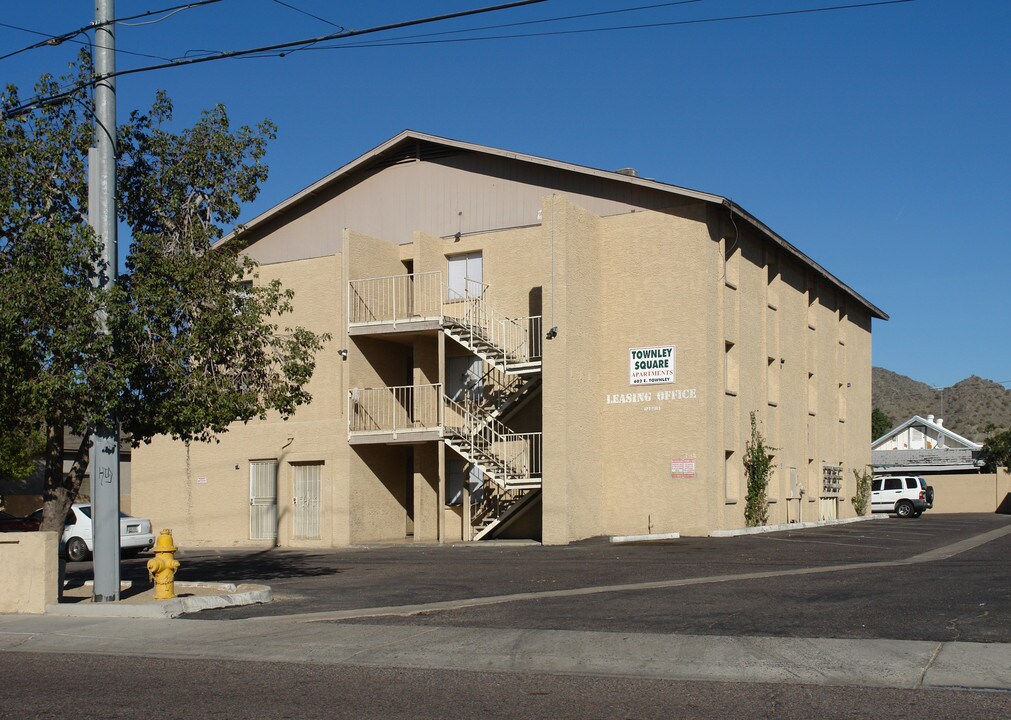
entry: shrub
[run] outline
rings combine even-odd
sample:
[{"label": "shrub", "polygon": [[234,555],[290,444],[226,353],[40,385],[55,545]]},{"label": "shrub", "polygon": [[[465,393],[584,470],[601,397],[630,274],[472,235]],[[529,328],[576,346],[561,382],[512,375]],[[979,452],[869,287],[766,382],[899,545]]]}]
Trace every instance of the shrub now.
[{"label": "shrub", "polygon": [[746,526],[752,527],[768,524],[768,509],[767,488],[773,472],[772,459],[769,454],[770,448],[766,446],[764,437],[758,429],[755,413],[750,414],[751,422],[751,436],[745,447],[744,467],[747,478],[747,495],[745,511]]},{"label": "shrub", "polygon": [[871,494],[871,488],[872,474],[865,469],[862,472],[855,469],[853,471],[856,481],[856,494],[850,499],[858,516],[864,516],[868,512]]}]

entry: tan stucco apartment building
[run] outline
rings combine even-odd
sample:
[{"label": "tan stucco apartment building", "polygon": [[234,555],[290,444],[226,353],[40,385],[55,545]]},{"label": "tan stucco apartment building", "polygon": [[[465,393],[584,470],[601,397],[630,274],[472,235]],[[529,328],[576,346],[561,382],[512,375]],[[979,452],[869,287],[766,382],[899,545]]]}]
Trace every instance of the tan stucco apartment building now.
[{"label": "tan stucco apartment building", "polygon": [[637,177],[633,171],[608,172],[406,131],[258,217],[230,239],[261,264],[258,283],[277,278],[296,292],[293,322],[332,335],[310,386],[314,401],[285,423],[275,418],[234,427],[215,444],[184,444],[161,438],[133,453],[133,511],[173,530],[179,545],[343,546],[385,542],[444,542],[521,536],[555,544],[601,535],[696,534],[743,526],[746,482],[742,461],[753,412],[775,455],[770,494],[770,523],[852,516],[853,472],[870,464],[871,323],[885,314],[736,204],[724,198]]}]

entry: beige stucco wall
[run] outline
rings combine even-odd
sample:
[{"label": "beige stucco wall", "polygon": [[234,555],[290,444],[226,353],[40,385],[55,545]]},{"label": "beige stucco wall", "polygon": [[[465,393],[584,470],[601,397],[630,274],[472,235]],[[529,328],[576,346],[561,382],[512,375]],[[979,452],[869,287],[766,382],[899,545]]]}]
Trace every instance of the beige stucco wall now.
[{"label": "beige stucco wall", "polygon": [[[174,530],[179,545],[258,545],[249,539],[249,460],[279,459],[279,544],[335,545],[382,542],[436,541],[441,520],[446,541],[463,536],[457,514],[439,509],[440,452],[437,440],[413,446],[349,445],[345,412],[348,389],[444,382],[444,355],[463,351],[436,331],[347,338],[343,306],[347,280],[404,274],[408,259],[417,273],[448,270],[447,256],[481,250],[488,305],[504,316],[544,315],[541,335],[557,325],[558,337],[544,341],[541,398],[512,420],[516,429],[544,432],[542,516],[544,543],[563,543],[594,535],[678,532],[688,535],[743,526],[746,489],[742,461],[753,411],[775,457],[769,522],[818,519],[822,465],[843,466],[838,515],[852,516],[853,471],[870,463],[870,320],[868,314],[739,223],[734,228],[724,209],[685,204],[674,212],[642,211],[600,217],[556,194],[543,197],[539,225],[445,238],[416,232],[411,243],[400,245],[345,229],[342,234],[343,255],[269,265],[260,270],[264,280],[275,277],[296,290],[296,313],[289,321],[334,334],[310,387],[315,401],[285,424],[275,417],[234,428],[215,445],[181,445],[162,438],[135,454],[134,511]],[[297,540],[292,536],[291,477],[295,462],[324,463],[323,534],[319,540]],[[676,345],[676,381],[668,384],[631,386],[628,353],[633,348]],[[672,477],[672,460],[694,459],[692,477]],[[736,379],[727,387],[726,343],[732,343]],[[790,470],[795,467],[803,499],[791,496]],[[348,349],[346,362],[336,353]]]},{"label": "beige stucco wall", "polygon": [[967,473],[923,476],[934,489],[934,503],[930,513],[991,513],[996,511],[1009,512],[1009,494],[1011,494],[1011,474],[1002,468],[999,473]]},{"label": "beige stucco wall", "polygon": [[58,534],[54,532],[34,532],[30,533],[5,533],[0,536],[0,613],[13,613],[40,614],[44,612],[47,605],[57,602],[59,593],[58,580]]},{"label": "beige stucco wall", "polygon": [[[294,291],[293,312],[278,319],[282,327],[300,326],[334,336],[318,356],[316,371],[308,387],[314,401],[298,409],[293,417],[283,422],[277,413],[268,413],[266,419],[234,424],[216,442],[183,444],[161,436],[133,451],[132,513],[152,520],[156,529],[171,528],[178,546],[267,546],[272,541],[250,540],[250,460],[278,460],[278,542],[287,545],[332,544],[347,536],[346,520],[339,511],[347,502],[341,497],[338,468],[347,463],[346,427],[342,424],[344,387],[342,364],[336,352],[343,340],[341,328],[342,282],[341,258],[332,256],[259,267],[258,284],[277,279]],[[292,491],[295,463],[322,463],[322,523],[320,540],[294,539]]]}]

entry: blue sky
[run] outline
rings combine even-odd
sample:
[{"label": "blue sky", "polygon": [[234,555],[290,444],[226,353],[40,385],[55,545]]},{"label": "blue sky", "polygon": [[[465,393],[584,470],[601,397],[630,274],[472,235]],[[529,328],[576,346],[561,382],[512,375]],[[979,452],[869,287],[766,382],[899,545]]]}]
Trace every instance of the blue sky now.
[{"label": "blue sky", "polygon": [[[934,385],[949,385],[972,374],[1011,382],[1011,335],[1008,331],[1011,253],[1006,218],[1011,192],[1011,42],[1011,3],[1001,0],[917,0],[903,4],[757,19],[470,42],[306,50],[278,57],[236,59],[124,76],[118,84],[119,116],[149,105],[156,89],[166,89],[174,100],[179,124],[192,124],[201,109],[224,102],[236,124],[270,118],[280,130],[268,156],[272,176],[243,217],[253,216],[406,128],[606,169],[634,166],[643,176],[727,196],[743,206],[892,316],[874,326],[874,363]],[[224,0],[150,24],[118,27],[118,49],[175,59],[193,50],[233,50],[317,36],[337,29],[304,13],[355,29],[494,4],[494,0],[424,0],[357,3],[316,0]],[[625,13],[434,37],[425,40],[661,23],[848,4],[857,0],[703,0]],[[658,4],[657,0],[550,0],[539,5],[368,37],[368,41]],[[84,26],[93,18],[90,0],[54,0],[6,6],[0,22],[54,34]],[[27,88],[41,72],[62,73],[75,50],[68,42],[0,60],[0,79]],[[183,0],[117,0],[118,17],[180,4]],[[40,36],[0,26],[0,55],[35,42]],[[162,62],[124,53],[117,60],[119,70]]]}]

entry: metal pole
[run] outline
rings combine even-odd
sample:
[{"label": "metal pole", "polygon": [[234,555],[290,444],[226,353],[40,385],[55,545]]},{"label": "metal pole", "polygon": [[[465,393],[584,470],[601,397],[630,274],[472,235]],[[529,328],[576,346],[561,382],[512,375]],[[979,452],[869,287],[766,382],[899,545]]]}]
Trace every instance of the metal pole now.
[{"label": "metal pole", "polygon": [[[118,423],[111,417],[107,422],[94,428],[91,456],[94,585],[93,598],[95,602],[119,601],[120,597],[119,446]],[[95,199],[95,206],[89,209],[89,222],[104,245],[105,272],[99,274],[97,282],[100,288],[110,287],[115,281],[118,269],[115,144],[116,124],[115,81],[110,78],[97,80],[94,87],[96,148],[89,156],[96,162],[89,175],[89,182],[96,186],[89,189],[89,196]],[[95,0],[94,74],[100,79],[115,72],[114,41],[114,0]],[[101,316],[99,321],[103,331],[107,331],[105,317]]]}]

